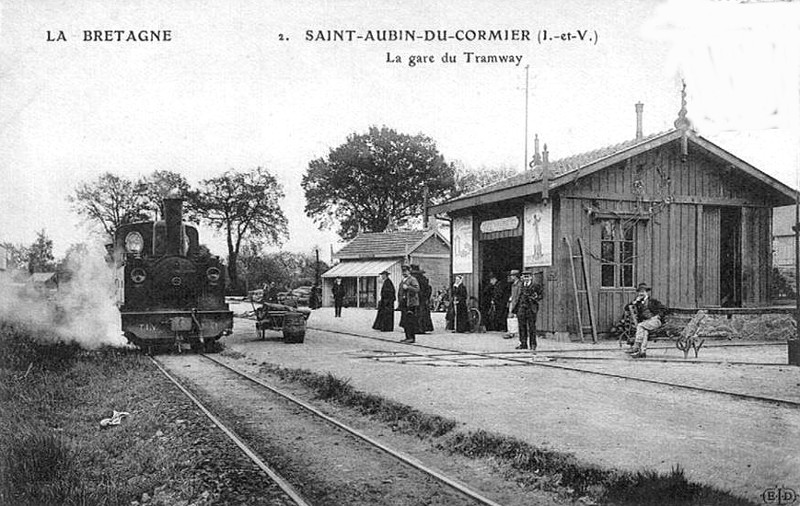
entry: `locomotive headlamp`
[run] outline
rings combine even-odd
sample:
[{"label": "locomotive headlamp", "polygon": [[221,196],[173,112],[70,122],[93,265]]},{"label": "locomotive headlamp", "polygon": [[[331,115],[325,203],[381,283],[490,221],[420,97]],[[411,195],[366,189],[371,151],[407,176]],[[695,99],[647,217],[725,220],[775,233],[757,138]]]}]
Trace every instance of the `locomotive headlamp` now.
[{"label": "locomotive headlamp", "polygon": [[144,269],[140,268],[136,268],[131,271],[131,280],[135,283],[142,283],[146,278],[146,273]]},{"label": "locomotive headlamp", "polygon": [[142,252],[144,244],[142,236],[139,232],[135,231],[128,233],[125,239],[125,246],[128,253],[138,254]]},{"label": "locomotive headlamp", "polygon": [[215,267],[211,267],[206,270],[207,277],[210,282],[216,282],[220,279],[221,273],[219,269]]}]

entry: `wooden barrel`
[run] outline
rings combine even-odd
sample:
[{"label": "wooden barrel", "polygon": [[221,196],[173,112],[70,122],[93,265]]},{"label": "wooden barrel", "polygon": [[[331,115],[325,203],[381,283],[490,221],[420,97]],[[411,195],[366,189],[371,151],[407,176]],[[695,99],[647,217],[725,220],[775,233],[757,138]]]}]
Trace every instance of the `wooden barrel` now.
[{"label": "wooden barrel", "polygon": [[305,319],[303,314],[298,312],[288,312],[283,319],[283,334],[285,342],[290,343],[301,343],[304,341],[305,333]]}]

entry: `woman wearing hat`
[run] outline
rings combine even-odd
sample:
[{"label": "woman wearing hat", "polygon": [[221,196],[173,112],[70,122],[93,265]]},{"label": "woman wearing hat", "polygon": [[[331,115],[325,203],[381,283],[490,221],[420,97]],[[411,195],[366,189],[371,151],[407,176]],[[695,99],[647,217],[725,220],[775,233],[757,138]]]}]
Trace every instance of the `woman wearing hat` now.
[{"label": "woman wearing hat", "polygon": [[463,275],[456,275],[453,290],[454,314],[455,319],[454,326],[454,331],[460,333],[467,332],[469,328],[468,312],[467,303],[468,295],[467,290],[463,283]]},{"label": "woman wearing hat", "polygon": [[380,299],[377,306],[377,313],[375,321],[372,328],[381,331],[392,331],[394,326],[394,316],[395,288],[389,276],[389,272],[384,270],[380,273],[380,277],[383,282],[380,293]]}]

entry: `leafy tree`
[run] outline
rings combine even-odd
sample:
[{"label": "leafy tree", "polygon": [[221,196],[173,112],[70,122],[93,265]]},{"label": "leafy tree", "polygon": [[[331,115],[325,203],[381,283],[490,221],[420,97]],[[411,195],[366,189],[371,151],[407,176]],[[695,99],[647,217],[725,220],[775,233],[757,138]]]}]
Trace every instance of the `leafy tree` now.
[{"label": "leafy tree", "polygon": [[288,237],[287,220],[278,202],[285,196],[282,187],[268,170],[259,167],[247,172],[238,172],[230,170],[217,177],[201,181],[199,189],[191,194],[190,203],[196,211],[199,218],[225,234],[228,250],[228,269],[231,286],[235,291],[241,291],[238,273],[238,258],[243,241],[247,239],[257,239],[266,244],[280,244]]},{"label": "leafy tree", "polygon": [[[280,290],[287,290],[302,286],[311,286],[315,283],[316,269],[316,257],[313,251],[309,253],[301,253],[284,251],[262,254],[261,245],[250,241],[243,246],[239,259],[240,276],[245,280],[249,290],[261,288],[265,283],[274,282]],[[321,274],[328,269],[328,265],[321,260],[319,268]]]},{"label": "leafy tree", "polygon": [[28,249],[28,270],[30,273],[41,272],[49,272],[54,271],[56,266],[53,251],[53,242],[46,234],[44,230],[37,232],[37,237],[33,244]]},{"label": "leafy tree", "polygon": [[113,238],[115,232],[119,226],[148,219],[143,211],[145,207],[142,196],[136,191],[136,184],[128,179],[107,172],[94,181],[85,182],[80,184],[68,199],[72,204],[73,210],[87,219],[100,225],[109,238]]},{"label": "leafy tree", "polygon": [[306,197],[305,213],[321,227],[327,228],[339,222],[338,234],[345,239],[351,239],[361,230],[369,232],[383,232],[391,220],[399,223],[422,213],[424,192],[427,185],[430,200],[442,200],[454,190],[454,166],[445,162],[431,138],[421,134],[410,136],[386,127],[371,127],[366,134],[351,134],[344,144],[334,149],[325,157],[311,161],[301,183]]},{"label": "leafy tree", "polygon": [[7,251],[8,270],[17,269],[27,269],[29,256],[29,248],[21,244],[13,244],[8,242],[0,243]]},{"label": "leafy tree", "polygon": [[[136,193],[141,196],[143,208],[152,213],[158,218],[163,218],[163,199],[174,190],[181,196],[186,198],[190,193],[191,189],[189,184],[185,177],[178,173],[166,170],[157,170],[151,174],[140,179],[136,184]],[[185,209],[185,215],[188,220],[193,217],[190,208]]]}]

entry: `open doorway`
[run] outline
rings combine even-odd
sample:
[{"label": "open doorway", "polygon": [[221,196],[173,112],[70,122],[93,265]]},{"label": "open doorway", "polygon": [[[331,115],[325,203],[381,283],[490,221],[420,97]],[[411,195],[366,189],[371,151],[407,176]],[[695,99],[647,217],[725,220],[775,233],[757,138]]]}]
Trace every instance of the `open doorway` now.
[{"label": "open doorway", "polygon": [[741,242],[741,209],[736,207],[722,207],[720,214],[720,306],[725,307],[741,307],[742,300],[741,291],[742,287]]},{"label": "open doorway", "polygon": [[481,268],[480,279],[481,285],[487,282],[491,273],[496,274],[499,279],[505,279],[509,271],[513,269],[522,270],[523,250],[523,244],[522,237],[512,237],[506,238],[480,241]]}]

